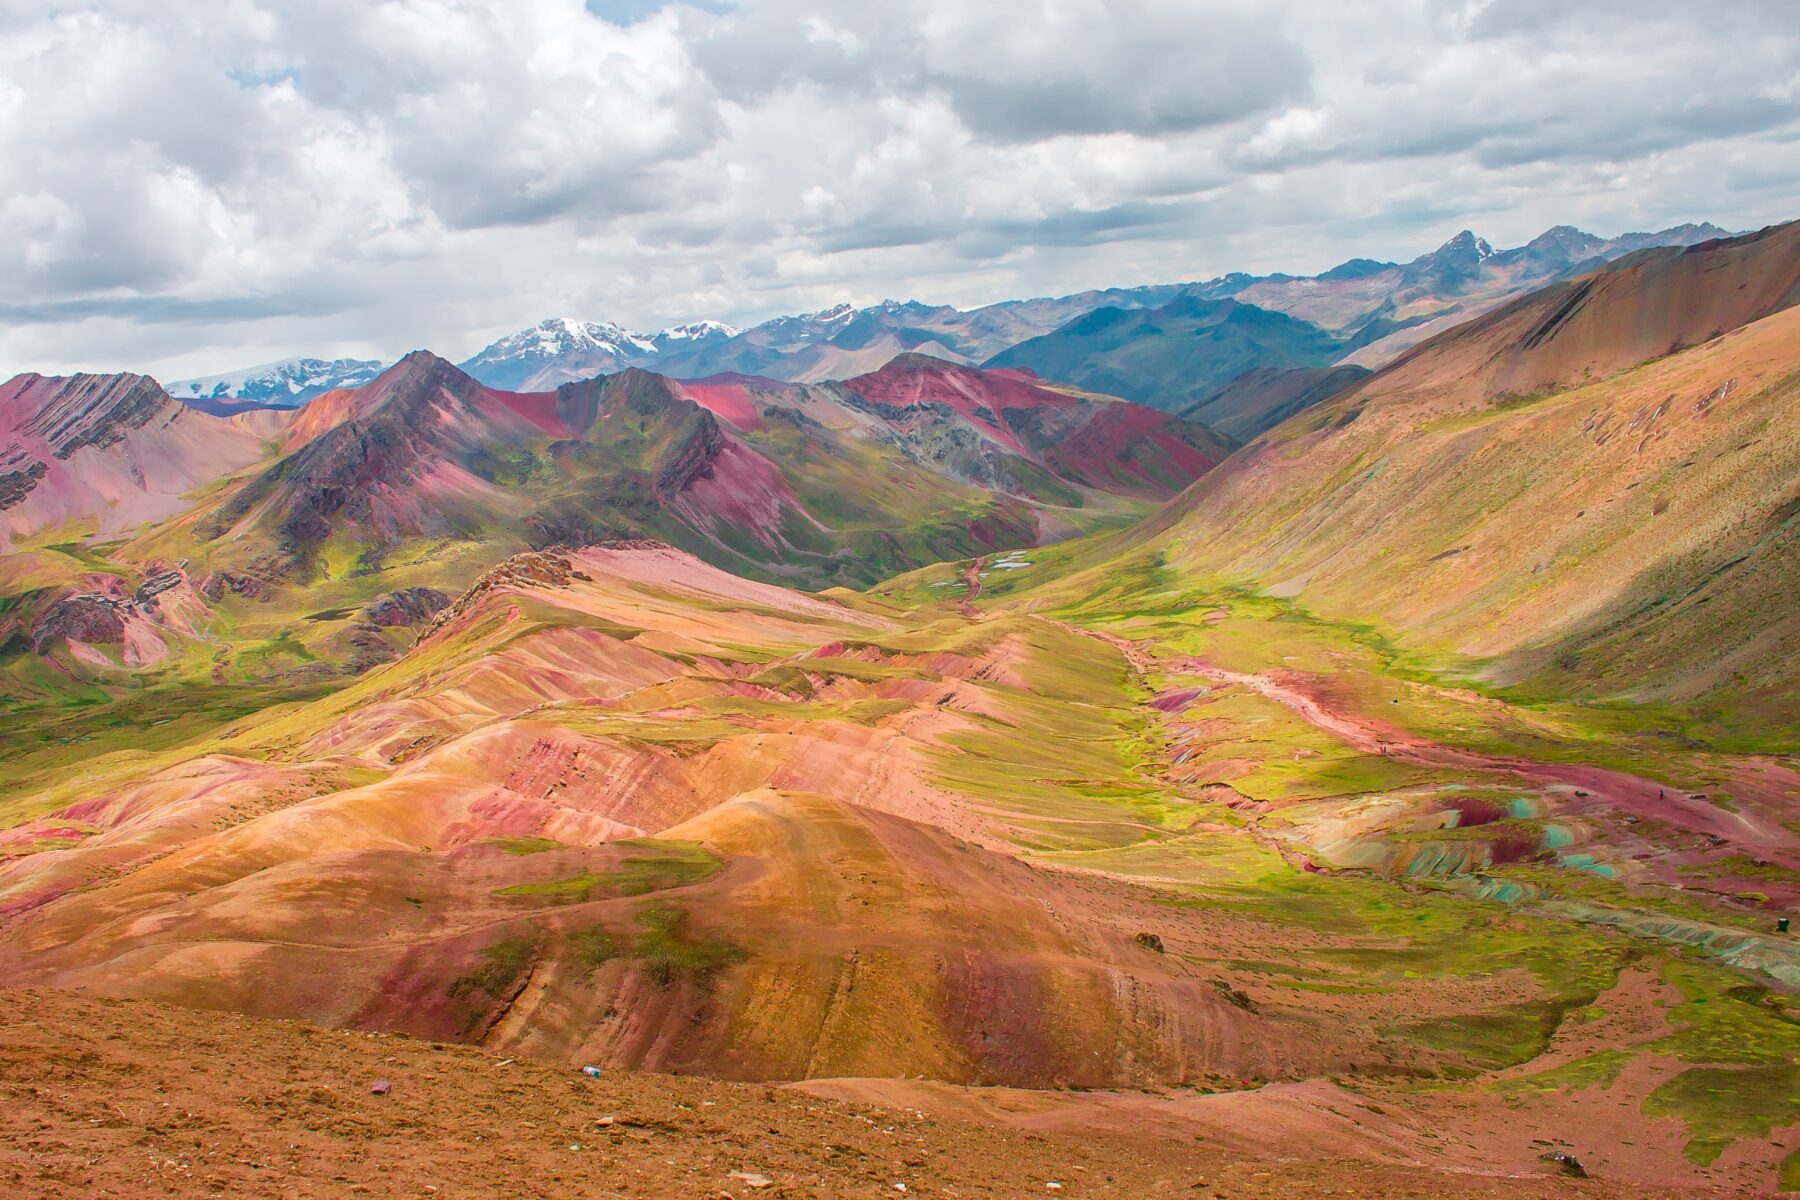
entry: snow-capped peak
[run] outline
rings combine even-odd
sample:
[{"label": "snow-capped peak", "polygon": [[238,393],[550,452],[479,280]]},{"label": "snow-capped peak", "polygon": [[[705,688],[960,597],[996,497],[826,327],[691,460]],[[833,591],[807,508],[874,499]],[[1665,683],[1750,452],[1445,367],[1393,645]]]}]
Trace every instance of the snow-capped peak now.
[{"label": "snow-capped peak", "polygon": [[712,320],[701,320],[664,329],[655,334],[651,340],[659,344],[664,344],[736,337],[741,330],[727,324]]},{"label": "snow-capped peak", "polygon": [[386,365],[377,360],[338,359],[328,360],[310,357],[296,357],[211,376],[176,381],[167,386],[168,393],[178,399],[218,400],[232,399],[253,401],[278,406],[296,406],[325,391],[360,386],[378,376]]},{"label": "snow-capped peak", "polygon": [[553,354],[575,349],[593,348],[622,349],[628,347],[645,353],[653,350],[650,339],[611,322],[586,322],[562,316],[545,321],[530,332],[538,349]]},{"label": "snow-capped peak", "polygon": [[652,334],[634,332],[611,322],[591,322],[569,317],[550,318],[529,329],[498,339],[470,362],[497,363],[520,359],[551,359],[597,352],[618,358],[621,363],[644,361],[675,345],[730,338],[737,335],[738,329],[719,321],[703,320],[667,328]]},{"label": "snow-capped peak", "polygon": [[660,349],[653,337],[624,329],[613,322],[591,322],[569,317],[553,317],[527,329],[500,338],[463,363],[460,368],[489,386],[520,390],[547,389],[560,383],[647,364],[656,357]]}]

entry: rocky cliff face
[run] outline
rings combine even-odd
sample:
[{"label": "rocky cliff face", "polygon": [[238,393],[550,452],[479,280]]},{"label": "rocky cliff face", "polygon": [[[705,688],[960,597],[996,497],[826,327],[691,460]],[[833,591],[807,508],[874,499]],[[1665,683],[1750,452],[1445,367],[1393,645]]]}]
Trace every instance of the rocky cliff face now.
[{"label": "rocky cliff face", "polygon": [[102,375],[80,374],[62,378],[29,377],[22,395],[41,398],[35,414],[19,426],[20,433],[43,438],[56,458],[65,459],[85,445],[103,449],[118,442],[131,430],[143,426],[160,415],[178,419],[181,409],[151,377],[132,374]]},{"label": "rocky cliff face", "polygon": [[49,472],[42,455],[63,461],[85,446],[103,449],[119,443],[128,433],[157,419],[176,420],[182,411],[151,377],[131,374],[48,377],[30,373],[13,378],[0,391],[0,430],[14,434],[0,449],[0,510],[20,503]]},{"label": "rocky cliff face", "polygon": [[131,624],[161,626],[166,616],[162,605],[167,594],[188,582],[181,568],[152,568],[139,586],[129,591],[117,577],[105,577],[105,585],[95,590],[68,593],[47,606],[31,626],[30,638],[35,652],[42,653],[64,642],[116,646],[126,643]]},{"label": "rocky cliff face", "polygon": [[[593,577],[577,568],[567,547],[553,546],[540,551],[529,551],[506,559],[484,573],[458,598],[440,611],[420,633],[418,640],[422,642],[476,606],[481,598],[496,589],[508,587],[568,587],[577,582],[590,582]],[[661,543],[645,541],[639,544],[656,545]]]},{"label": "rocky cliff face", "polygon": [[410,627],[424,622],[450,603],[452,599],[445,593],[432,587],[410,587],[387,594],[370,603],[364,611],[368,622],[379,627]]},{"label": "rocky cliff face", "polygon": [[725,449],[726,438],[717,420],[709,412],[699,412],[693,430],[677,444],[656,475],[655,483],[658,493],[667,496],[677,495],[696,479],[711,477],[713,460]]},{"label": "rocky cliff face", "polygon": [[92,645],[118,645],[124,641],[126,620],[130,613],[131,601],[96,593],[81,593],[65,597],[51,605],[32,629],[33,647],[39,654],[61,640],[75,641]]},{"label": "rocky cliff face", "polygon": [[8,508],[21,502],[47,473],[46,465],[32,457],[18,443],[12,443],[0,451],[0,509]]},{"label": "rocky cliff face", "polygon": [[347,663],[348,670],[358,673],[396,658],[402,653],[404,638],[396,639],[387,631],[421,626],[451,603],[451,597],[438,589],[420,586],[406,588],[380,596],[362,609],[361,619],[352,629],[349,639],[353,652]]},{"label": "rocky cliff face", "polygon": [[193,489],[256,461],[265,451],[257,432],[179,405],[150,377],[138,374],[45,376],[27,372],[0,384],[0,544],[66,523],[104,534],[117,534],[186,509]]}]

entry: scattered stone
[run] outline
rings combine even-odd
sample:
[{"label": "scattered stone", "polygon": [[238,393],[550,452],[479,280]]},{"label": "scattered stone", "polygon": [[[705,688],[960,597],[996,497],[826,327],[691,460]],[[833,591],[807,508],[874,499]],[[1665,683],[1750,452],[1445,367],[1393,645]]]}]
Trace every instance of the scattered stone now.
[{"label": "scattered stone", "polygon": [[1248,1012],[1256,1011],[1255,1003],[1246,993],[1234,987],[1226,980],[1215,979],[1210,982],[1220,998],[1238,1008]]},{"label": "scattered stone", "polygon": [[389,1094],[391,1090],[391,1085],[389,1081],[383,1080],[376,1080],[370,1088],[372,1094],[385,1096]]},{"label": "scattered stone", "polygon": [[1147,932],[1140,932],[1134,935],[1134,940],[1138,945],[1157,953],[1165,953],[1165,948],[1161,938],[1158,934]]},{"label": "scattered stone", "polygon": [[1559,1166],[1563,1174],[1577,1178],[1587,1178],[1587,1173],[1579,1158],[1572,1154],[1555,1150],[1542,1156],[1543,1160]]},{"label": "scattered stone", "polygon": [[743,1171],[735,1171],[730,1173],[730,1178],[740,1180],[752,1189],[762,1189],[772,1186],[773,1180],[759,1173]]}]

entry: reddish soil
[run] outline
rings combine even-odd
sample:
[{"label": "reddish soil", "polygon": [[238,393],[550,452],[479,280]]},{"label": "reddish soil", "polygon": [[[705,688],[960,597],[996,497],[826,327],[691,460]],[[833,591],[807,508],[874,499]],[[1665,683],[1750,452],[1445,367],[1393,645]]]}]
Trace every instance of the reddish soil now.
[{"label": "reddish soil", "polygon": [[[668,1076],[610,1073],[592,1080],[569,1068],[474,1049],[128,1001],[99,1000],[53,991],[11,992],[0,1026],[0,1195],[33,1197],[188,1196],[658,1197],[1095,1196],[1291,1200],[1325,1195],[1374,1198],[1723,1197],[1745,1193],[1703,1188],[1643,1189],[1549,1176],[1488,1176],[1307,1157],[1274,1159],[1219,1151],[1158,1125],[1063,1120],[1038,1132],[957,1103],[955,1117],[924,1109],[839,1102],[796,1090]],[[1081,1097],[1057,1101],[1080,1110]]]},{"label": "reddish soil", "polygon": [[765,423],[747,387],[741,381],[716,379],[704,381],[684,381],[676,385],[682,394],[742,431],[754,432],[763,428]]}]

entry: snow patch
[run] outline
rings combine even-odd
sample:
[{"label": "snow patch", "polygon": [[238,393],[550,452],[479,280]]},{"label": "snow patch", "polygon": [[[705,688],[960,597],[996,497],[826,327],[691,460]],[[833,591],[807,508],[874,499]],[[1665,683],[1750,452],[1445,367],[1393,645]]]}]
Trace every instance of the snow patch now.
[{"label": "snow patch", "polygon": [[361,386],[377,377],[386,366],[380,361],[342,358],[329,360],[309,357],[296,357],[216,375],[200,377],[169,383],[166,390],[177,399],[243,400],[287,407],[298,406],[314,396],[331,390]]}]

